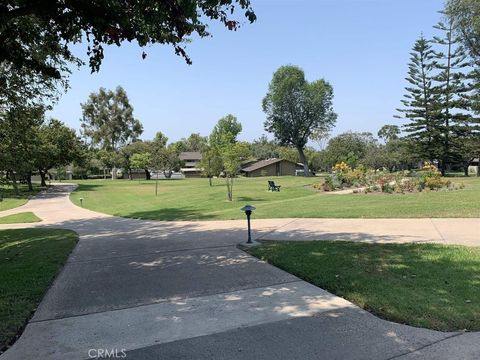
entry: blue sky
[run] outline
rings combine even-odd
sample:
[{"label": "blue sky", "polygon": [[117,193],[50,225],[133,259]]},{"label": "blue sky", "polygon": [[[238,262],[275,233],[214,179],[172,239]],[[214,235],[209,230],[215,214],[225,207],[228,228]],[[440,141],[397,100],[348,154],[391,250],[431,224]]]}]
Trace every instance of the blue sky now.
[{"label": "blue sky", "polygon": [[[400,122],[393,117],[402,97],[410,49],[422,31],[428,38],[435,33],[432,28],[440,19],[438,12],[444,6],[441,0],[251,0],[259,20],[252,25],[246,23],[238,32],[231,32],[216,24],[211,24],[212,38],[196,39],[186,48],[194,63],[190,67],[167,46],[154,45],[146,49],[148,55],[145,60],[140,59],[142,50],[132,44],[107,48],[101,71],[92,75],[87,67],[74,71],[70,81],[71,89],[63,96],[50,114],[75,128],[79,129],[81,114],[80,103],[85,101],[90,93],[101,87],[114,88],[119,84],[124,87],[134,108],[134,114],[144,125],[143,139],[152,138],[156,131],[163,131],[173,142],[195,131],[207,136],[219,118],[232,112],[244,126],[240,139],[251,140],[262,136],[265,116],[261,109],[261,102],[273,73],[280,65],[293,64],[303,68],[309,80],[324,78],[333,85],[335,94],[334,106],[338,119],[333,135],[349,130],[377,132],[383,124]],[[77,46],[74,51],[85,59],[83,46]]]}]

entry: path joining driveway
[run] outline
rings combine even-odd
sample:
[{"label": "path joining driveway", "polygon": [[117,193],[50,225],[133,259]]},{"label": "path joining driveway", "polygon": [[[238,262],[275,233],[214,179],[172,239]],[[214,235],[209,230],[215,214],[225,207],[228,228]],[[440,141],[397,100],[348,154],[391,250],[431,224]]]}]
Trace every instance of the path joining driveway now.
[{"label": "path joining driveway", "polygon": [[[31,210],[44,221],[39,223],[0,226],[6,228],[33,226],[72,229],[80,234],[79,242],[18,341],[0,359],[86,359],[115,352],[120,358],[125,353],[128,359],[432,359],[480,359],[480,335],[476,333],[445,333],[411,327],[382,320],[342,299],[248,255],[235,246],[245,240],[245,221],[161,222],[119,218],[90,211],[73,205],[68,197],[74,186],[62,185],[49,192],[40,194],[22,207],[2,212],[0,216]],[[329,239],[386,242],[432,242],[480,245],[476,232],[478,228],[478,219],[278,219],[253,221],[256,239],[295,240]]]}]

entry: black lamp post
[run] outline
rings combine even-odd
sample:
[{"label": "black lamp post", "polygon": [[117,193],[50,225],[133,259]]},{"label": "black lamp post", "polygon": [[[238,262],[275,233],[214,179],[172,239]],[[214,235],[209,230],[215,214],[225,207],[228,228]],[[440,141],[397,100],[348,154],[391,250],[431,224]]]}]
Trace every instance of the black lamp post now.
[{"label": "black lamp post", "polygon": [[250,217],[252,213],[256,208],[254,206],[250,205],[247,205],[243,207],[242,206],[241,210],[244,211],[247,217],[248,229],[248,237],[247,244],[252,244],[251,234]]}]

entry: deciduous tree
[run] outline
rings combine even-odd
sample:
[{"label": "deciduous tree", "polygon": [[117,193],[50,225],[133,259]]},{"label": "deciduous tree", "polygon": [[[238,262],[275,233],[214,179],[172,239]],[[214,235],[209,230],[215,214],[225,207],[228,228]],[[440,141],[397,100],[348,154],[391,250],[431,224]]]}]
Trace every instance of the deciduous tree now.
[{"label": "deciduous tree", "polygon": [[401,132],[399,126],[395,125],[384,125],[377,133],[378,137],[386,142],[388,142],[392,140],[398,139]]},{"label": "deciduous tree", "polygon": [[225,177],[227,189],[227,197],[231,202],[233,198],[233,190],[234,180],[240,169],[240,162],[245,158],[249,148],[244,144],[239,144],[237,138],[242,129],[241,124],[237,121],[236,117],[230,114],[220,119],[213,129],[209,137],[209,144],[208,144],[210,153],[206,155],[210,158],[212,167],[216,170],[215,167],[221,164],[221,170]]},{"label": "deciduous tree", "polygon": [[0,113],[0,170],[5,172],[10,179],[16,193],[18,194],[18,181],[20,177],[26,176],[31,190],[31,174],[35,167],[34,161],[35,157],[35,153],[39,143],[38,129],[44,120],[44,111],[43,107],[29,107],[19,106]]},{"label": "deciduous tree", "polygon": [[83,152],[81,139],[76,134],[75,130],[68,127],[58,120],[51,118],[48,122],[39,126],[37,132],[38,140],[34,156],[34,166],[39,171],[41,178],[41,186],[46,186],[46,176],[49,170],[55,167],[61,167],[66,166],[81,159]]},{"label": "deciduous tree", "polygon": [[365,158],[368,147],[376,144],[376,140],[371,133],[365,132],[367,133],[346,132],[330,139],[326,148],[323,154],[323,157],[326,164],[330,169],[337,163],[344,162],[353,168],[360,164],[360,161]]},{"label": "deciduous tree", "polygon": [[[130,104],[126,92],[122,87],[118,86],[115,91],[107,90],[101,87],[98,93],[91,93],[86,103],[81,104],[83,115],[81,120],[82,124],[82,132],[85,137],[90,140],[90,145],[95,148],[99,148],[106,151],[117,152],[120,147],[124,146],[137,139],[143,131],[143,127],[139,120],[135,119],[133,115],[133,108]],[[116,177],[116,172],[115,168],[117,164],[113,163],[112,174],[112,179]]]},{"label": "deciduous tree", "polygon": [[308,164],[304,151],[305,147],[314,134],[328,132],[335,123],[336,119],[332,104],[333,96],[333,87],[323,79],[310,82],[306,81],[304,71],[296,66],[281,66],[274,74],[267,93],[262,103],[263,109],[267,116],[264,126],[267,131],[273,133],[276,139],[280,144],[295,147],[303,164],[305,176],[310,176]]},{"label": "deciduous tree", "polygon": [[202,159],[200,163],[202,170],[203,175],[209,179],[209,185],[212,186],[212,178],[215,176],[219,177],[222,172],[223,168],[222,160],[219,153],[215,147],[209,146],[205,146],[202,152]]}]

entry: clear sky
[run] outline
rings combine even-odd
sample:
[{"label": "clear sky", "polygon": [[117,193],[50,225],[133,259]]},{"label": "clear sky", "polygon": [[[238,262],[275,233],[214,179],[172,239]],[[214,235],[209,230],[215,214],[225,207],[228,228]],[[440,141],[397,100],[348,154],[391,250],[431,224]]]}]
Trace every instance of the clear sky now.
[{"label": "clear sky", "polygon": [[[334,107],[339,116],[333,135],[349,130],[377,132],[383,124],[400,122],[393,117],[402,97],[410,50],[414,42],[422,32],[428,37],[435,33],[432,27],[442,18],[438,12],[443,6],[443,0],[251,0],[258,19],[253,25],[247,23],[236,32],[231,32],[218,25],[211,25],[212,38],[196,39],[186,49],[194,62],[190,67],[167,46],[156,45],[147,48],[148,58],[141,60],[141,49],[132,44],[108,48],[99,74],[91,74],[87,66],[74,72],[70,80],[71,87],[49,115],[58,118],[74,128],[79,128],[81,115],[80,103],[85,101],[90,93],[102,86],[113,89],[119,84],[126,90],[134,109],[134,114],[144,125],[143,139],[152,138],[156,131],[162,131],[173,142],[195,131],[207,136],[219,118],[230,113],[234,114],[243,125],[241,140],[252,140],[262,135],[265,116],[261,109],[261,102],[273,73],[280,65],[293,64],[303,68],[309,81],[324,77],[333,85],[335,94]],[[74,51],[85,58],[84,51],[79,47]]]}]

